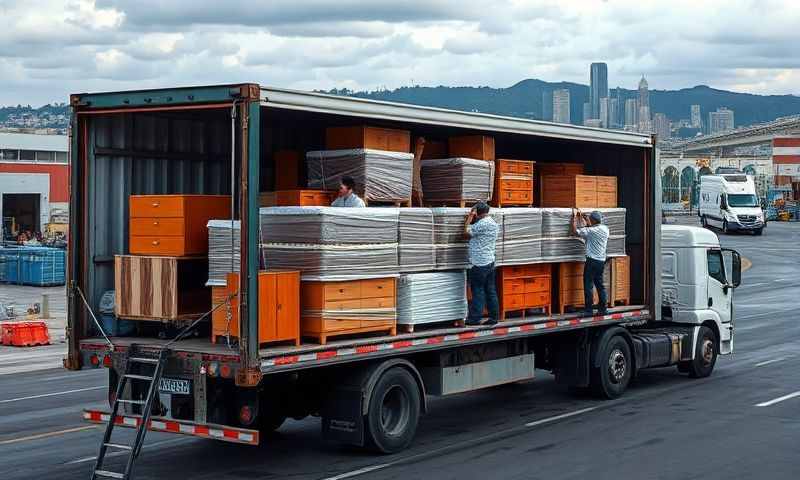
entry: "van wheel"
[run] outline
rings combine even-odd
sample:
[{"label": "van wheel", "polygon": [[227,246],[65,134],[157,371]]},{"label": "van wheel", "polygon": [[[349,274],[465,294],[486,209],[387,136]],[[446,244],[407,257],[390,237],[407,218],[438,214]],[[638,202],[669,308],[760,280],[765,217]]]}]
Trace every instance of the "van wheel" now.
[{"label": "van wheel", "polygon": [[414,437],[418,423],[421,409],[420,391],[415,380],[407,370],[401,367],[394,367],[385,372],[378,381],[373,390],[366,417],[366,427],[367,444],[374,449],[383,453],[394,453],[402,450],[409,446]]},{"label": "van wheel", "polygon": [[600,361],[601,367],[592,369],[591,386],[595,394],[601,398],[612,399],[618,398],[625,392],[632,377],[633,362],[629,345],[620,335],[615,335],[603,346]]},{"label": "van wheel", "polygon": [[704,378],[710,376],[714,368],[718,353],[717,340],[714,331],[707,327],[702,326],[699,331],[694,360],[688,362],[688,370],[690,378]]}]

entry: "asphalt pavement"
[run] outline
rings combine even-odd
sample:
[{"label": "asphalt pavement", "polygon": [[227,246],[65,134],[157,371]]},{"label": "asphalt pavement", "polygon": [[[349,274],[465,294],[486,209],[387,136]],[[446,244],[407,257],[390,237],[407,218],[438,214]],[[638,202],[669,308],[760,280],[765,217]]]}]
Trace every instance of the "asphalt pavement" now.
[{"label": "asphalt pavement", "polygon": [[[538,378],[529,382],[430,400],[430,413],[422,418],[413,447],[397,455],[379,456],[322,442],[318,420],[289,421],[275,434],[263,439],[260,447],[247,447],[167,434],[149,433],[134,478],[251,479],[285,478],[314,479],[450,479],[522,478],[527,479],[680,479],[797,478],[800,433],[800,329],[794,303],[800,289],[800,268],[793,250],[800,242],[800,224],[771,223],[762,237],[720,234],[723,245],[737,249],[753,263],[743,276],[743,285],[735,291],[735,355],[719,358],[713,377],[693,381],[672,368],[644,371],[622,398],[611,402],[576,396],[555,385],[549,373],[537,370]],[[0,479],[87,479],[103,430],[81,422],[82,408],[105,406],[105,370],[70,372],[57,368],[0,374]]]}]

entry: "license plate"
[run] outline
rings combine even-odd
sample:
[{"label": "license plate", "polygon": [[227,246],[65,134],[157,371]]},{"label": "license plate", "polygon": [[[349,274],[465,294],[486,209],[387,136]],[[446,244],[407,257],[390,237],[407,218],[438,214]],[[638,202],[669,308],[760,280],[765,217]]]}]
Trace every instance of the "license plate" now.
[{"label": "license plate", "polygon": [[190,395],[190,380],[180,379],[161,378],[159,382],[159,391],[163,393]]}]

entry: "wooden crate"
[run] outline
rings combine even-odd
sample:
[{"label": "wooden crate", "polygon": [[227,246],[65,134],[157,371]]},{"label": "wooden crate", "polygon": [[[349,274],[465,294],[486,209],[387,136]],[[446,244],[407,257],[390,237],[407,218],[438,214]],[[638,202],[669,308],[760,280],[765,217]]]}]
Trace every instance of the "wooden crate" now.
[{"label": "wooden crate", "polygon": [[129,201],[129,250],[130,254],[177,256],[205,255],[208,251],[208,234],[206,225],[210,219],[230,219],[230,196],[224,195],[131,195]]},{"label": "wooden crate", "polygon": [[597,188],[597,201],[596,208],[616,208],[618,205],[618,198],[617,177],[613,176],[596,176]]},{"label": "wooden crate", "polygon": [[274,168],[275,174],[274,191],[299,189],[300,185],[299,181],[301,161],[299,152],[292,150],[280,150],[275,152],[274,157]]},{"label": "wooden crate", "polygon": [[[301,336],[314,338],[321,344],[326,344],[329,337],[375,332],[386,332],[392,335],[396,335],[396,278],[382,278],[376,279],[337,282],[325,281],[303,281],[301,287]],[[381,314],[372,313],[377,309],[384,310]]]},{"label": "wooden crate", "polygon": [[364,126],[352,126],[350,127],[332,127],[326,128],[326,149],[331,150],[354,149],[370,149],[399,152],[411,152],[410,132],[406,130],[392,129]]},{"label": "wooden crate", "polygon": [[448,146],[447,142],[442,141],[430,140],[426,140],[421,157],[423,159],[433,159],[448,158]]},{"label": "wooden crate", "polygon": [[583,175],[585,171],[584,169],[584,165],[580,163],[562,163],[538,162],[536,167],[539,174],[543,176],[546,175]]},{"label": "wooden crate", "polygon": [[497,282],[500,305],[500,320],[504,320],[507,312],[516,311],[524,311],[530,309],[543,308],[548,316],[551,312],[551,298],[552,268],[551,264],[530,264],[532,265],[505,266],[498,268],[498,278]]},{"label": "wooden crate", "polygon": [[203,285],[208,277],[208,262],[206,258],[189,258],[154,256],[115,255],[115,314],[120,318],[137,320],[174,322],[191,320],[210,310],[211,302],[210,289]]},{"label": "wooden crate", "polygon": [[[557,287],[557,299],[556,303],[558,312],[563,315],[567,307],[583,308],[585,302],[583,286],[583,276],[584,262],[564,262],[558,264]],[[611,272],[608,261],[605,268],[603,277],[607,295],[607,302],[611,299]],[[598,303],[598,295],[596,289],[593,288],[593,304]]]},{"label": "wooden crate", "polygon": [[608,260],[611,265],[611,288],[609,294],[609,301],[612,306],[619,305],[630,305],[631,301],[630,288],[630,256],[624,256],[622,257],[614,257]]},{"label": "wooden crate", "polygon": [[596,177],[584,175],[542,175],[539,187],[541,194],[540,206],[544,208],[597,208],[597,182]]},{"label": "wooden crate", "polygon": [[534,190],[533,186],[534,166],[535,162],[523,160],[497,159],[495,162],[495,183],[492,204],[494,206],[501,207],[510,205],[519,206],[532,206]]},{"label": "wooden crate", "polygon": [[[290,342],[300,346],[299,326],[300,322],[299,300],[300,280],[300,272],[287,270],[261,270],[258,275],[258,333],[259,345],[280,342]],[[226,280],[226,287],[214,287],[222,292],[216,291],[211,295],[215,299],[214,306],[231,298],[229,303],[221,307],[212,314],[212,341],[216,343],[225,343],[229,337],[238,341],[239,335],[239,299],[238,295],[239,281],[239,273],[228,273]],[[228,309],[230,309],[231,318],[228,322]]]},{"label": "wooden crate", "polygon": [[494,161],[495,159],[495,141],[493,137],[476,135],[474,136],[468,136],[450,137],[448,140],[448,157],[461,157]]},{"label": "wooden crate", "polygon": [[262,207],[285,206],[330,206],[336,195],[336,191],[320,190],[283,190],[285,191],[265,192],[260,194],[260,204]]}]

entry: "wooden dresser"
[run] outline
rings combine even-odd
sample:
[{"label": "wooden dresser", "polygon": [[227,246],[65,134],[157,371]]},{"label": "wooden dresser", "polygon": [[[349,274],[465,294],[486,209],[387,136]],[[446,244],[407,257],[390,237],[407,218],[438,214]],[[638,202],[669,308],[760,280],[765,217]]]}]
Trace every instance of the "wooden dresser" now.
[{"label": "wooden dresser", "polygon": [[[557,265],[558,274],[557,279],[558,303],[558,313],[564,314],[566,307],[583,308],[584,304],[583,275],[584,262],[564,262]],[[603,277],[608,299],[607,300],[611,301],[611,278],[609,266],[611,262],[607,262]],[[598,302],[597,290],[593,288],[593,305]]]},{"label": "wooden dresser", "polygon": [[630,305],[630,257],[627,256],[609,258],[609,262],[611,266],[611,282],[612,288],[610,289],[609,300],[612,305]]},{"label": "wooden dresser", "polygon": [[326,344],[328,337],[379,331],[386,332],[392,335],[396,335],[396,278],[382,278],[378,279],[344,281],[303,281],[301,287],[301,332],[303,337],[317,338],[320,344]]},{"label": "wooden dresser", "polygon": [[353,126],[351,127],[332,127],[326,128],[326,149],[330,150],[357,149],[371,149],[398,152],[411,152],[410,130],[391,129],[367,126]]},{"label": "wooden dresser", "polygon": [[129,250],[130,254],[175,256],[176,257],[206,255],[208,251],[208,233],[206,225],[210,219],[230,219],[230,196],[224,195],[131,195],[129,201]]},{"label": "wooden dresser", "polygon": [[507,312],[539,308],[543,308],[548,315],[551,313],[551,288],[552,264],[532,264],[531,265],[505,266],[498,268],[498,295],[500,302],[500,320],[504,320]]},{"label": "wooden dresser", "polygon": [[330,206],[332,202],[336,197],[336,192],[327,190],[316,190],[297,189],[293,190],[285,190],[273,192],[262,192],[260,195],[260,205],[263,207],[286,206]]},{"label": "wooden dresser", "polygon": [[450,137],[448,140],[448,155],[450,158],[461,157],[491,161],[495,161],[495,141],[494,137],[477,135],[472,136],[466,136]]},{"label": "wooden dresser", "polygon": [[[299,296],[300,288],[300,271],[264,270],[258,273],[258,332],[259,344],[282,342],[292,342],[296,345],[300,344],[299,326],[300,322]],[[232,296],[230,303],[219,308],[212,313],[212,341],[216,343],[226,343],[229,336],[238,342],[239,334],[239,298],[237,294],[239,279],[238,273],[228,273],[226,287],[212,287],[212,302],[215,307]],[[227,316],[230,309],[230,322]]]},{"label": "wooden dresser", "polygon": [[531,207],[533,201],[534,187],[533,189],[534,162],[522,160],[498,159],[495,162],[495,185],[493,195],[493,206],[502,207],[510,205]]},{"label": "wooden dresser", "polygon": [[597,208],[597,182],[595,177],[586,175],[542,175],[539,186],[540,196],[540,206],[544,208]]},{"label": "wooden dresser", "polygon": [[618,204],[617,191],[618,193],[617,182],[617,177],[611,176],[596,176],[597,199],[596,208],[616,208]]}]

